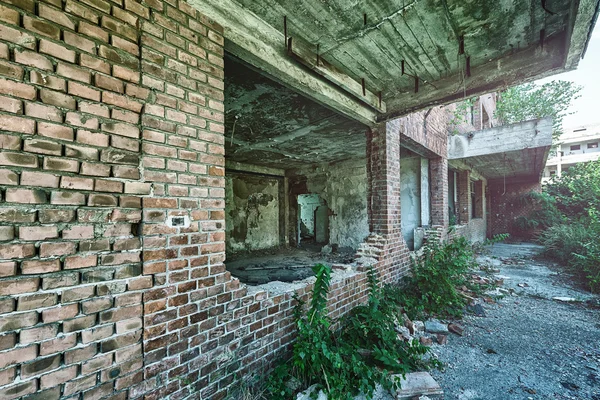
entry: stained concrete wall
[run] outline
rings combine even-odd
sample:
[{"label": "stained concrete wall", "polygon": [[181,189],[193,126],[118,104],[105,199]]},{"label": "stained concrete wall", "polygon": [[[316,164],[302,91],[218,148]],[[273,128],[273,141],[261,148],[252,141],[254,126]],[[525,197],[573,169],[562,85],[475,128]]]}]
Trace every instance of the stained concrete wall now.
[{"label": "stained concrete wall", "polygon": [[400,176],[401,218],[402,234],[409,248],[414,250],[414,230],[421,225],[421,197],[420,178],[421,162],[420,157],[415,157],[411,158],[400,158]]},{"label": "stained concrete wall", "polygon": [[[290,186],[297,188],[300,192],[319,194],[325,201],[330,210],[329,223],[329,244],[338,246],[342,250],[356,250],[369,234],[367,208],[367,175],[365,159],[343,161],[339,163],[317,165],[291,171],[290,178]],[[291,209],[290,215],[293,219],[295,212]],[[293,233],[289,237],[296,237]]]},{"label": "stained concrete wall", "polygon": [[228,171],[225,179],[226,197],[226,247],[228,252],[233,252],[266,249],[280,246],[280,190],[281,178]]}]

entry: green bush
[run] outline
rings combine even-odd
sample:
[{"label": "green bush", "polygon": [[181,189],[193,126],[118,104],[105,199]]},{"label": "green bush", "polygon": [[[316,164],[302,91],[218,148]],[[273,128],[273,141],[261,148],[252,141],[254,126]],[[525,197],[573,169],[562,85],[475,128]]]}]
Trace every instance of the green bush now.
[{"label": "green bush", "polygon": [[[294,315],[298,331],[298,337],[294,344],[291,361],[282,362],[269,377],[267,388],[270,399],[281,400],[292,398],[296,391],[316,385],[316,391],[323,390],[331,400],[349,400],[360,392],[371,398],[376,385],[380,384],[386,388],[392,388],[395,383],[391,378],[390,373],[404,373],[417,369],[427,368],[438,365],[437,360],[425,361],[421,359],[429,350],[417,342],[407,343],[399,339],[393,322],[397,317],[398,308],[387,305],[383,300],[375,272],[371,269],[368,274],[370,291],[368,304],[357,307],[341,322],[342,328],[336,331],[331,330],[333,322],[327,314],[326,304],[330,281],[331,267],[320,264],[313,268],[316,277],[309,309],[304,314],[304,303],[297,299]],[[300,384],[295,387],[289,383],[294,381]]]},{"label": "green bush", "polygon": [[559,177],[555,177],[544,187],[543,196],[549,200],[540,204],[534,215],[545,230],[540,236],[540,243],[544,245],[546,254],[572,268],[575,272],[583,275],[592,291],[597,290],[600,286],[600,160],[579,164],[569,169]]},{"label": "green bush", "polygon": [[386,296],[403,305],[409,317],[414,318],[433,314],[441,316],[461,316],[466,304],[465,297],[461,295],[457,289],[463,286],[471,286],[466,274],[476,266],[472,246],[464,237],[459,237],[452,241],[443,243],[433,241],[426,245],[421,259],[414,263],[411,276],[405,278],[403,288],[389,288]]}]

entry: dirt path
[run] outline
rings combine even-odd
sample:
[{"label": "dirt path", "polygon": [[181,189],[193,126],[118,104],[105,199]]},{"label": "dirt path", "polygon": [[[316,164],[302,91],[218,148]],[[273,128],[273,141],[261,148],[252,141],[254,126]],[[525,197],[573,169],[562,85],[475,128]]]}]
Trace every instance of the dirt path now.
[{"label": "dirt path", "polygon": [[[575,399],[600,400],[600,310],[588,304],[598,300],[589,294],[570,287],[543,263],[533,260],[532,256],[538,249],[531,245],[516,245],[496,244],[491,250],[491,255],[480,260],[494,265],[504,278],[504,289],[514,289],[515,294],[504,297],[495,304],[485,304],[486,317],[466,316],[465,321],[466,331],[464,337],[450,336],[447,345],[432,348],[440,360],[448,365],[445,371],[431,373],[444,389],[446,399],[477,400],[508,399]],[[570,297],[579,301],[567,303],[552,299],[556,297]]]}]

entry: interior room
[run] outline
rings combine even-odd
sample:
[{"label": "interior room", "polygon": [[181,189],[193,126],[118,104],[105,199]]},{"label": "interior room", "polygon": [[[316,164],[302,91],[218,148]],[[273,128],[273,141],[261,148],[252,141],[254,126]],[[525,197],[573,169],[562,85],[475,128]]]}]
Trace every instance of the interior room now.
[{"label": "interior room", "polygon": [[290,282],[303,279],[312,274],[311,267],[317,263],[324,263],[347,266],[353,262],[355,251],[368,234],[367,207],[366,138],[367,127],[338,114],[274,81],[230,55],[226,55],[225,62],[226,234],[227,269],[244,283],[261,284],[273,281]]}]

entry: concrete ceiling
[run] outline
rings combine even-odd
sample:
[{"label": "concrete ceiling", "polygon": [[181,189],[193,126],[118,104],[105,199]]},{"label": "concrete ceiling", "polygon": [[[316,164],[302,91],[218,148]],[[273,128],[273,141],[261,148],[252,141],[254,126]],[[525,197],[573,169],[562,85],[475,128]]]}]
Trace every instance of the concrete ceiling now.
[{"label": "concrete ceiling", "polygon": [[[188,0],[201,11],[224,26],[227,50],[289,87],[354,119],[370,125],[437,104],[450,103],[463,97],[490,92],[510,85],[575,68],[583,53],[598,11],[599,0],[315,0],[300,1],[273,0]],[[464,52],[460,51],[460,37],[464,37]],[[467,60],[471,66],[467,77]],[[406,66],[402,75],[402,60]],[[414,80],[420,83],[417,91]]]},{"label": "concrete ceiling", "polygon": [[318,104],[255,71],[231,56],[225,58],[225,93],[226,159],[232,161],[282,169],[295,168],[315,163],[340,161],[346,159],[365,156],[367,127]]}]

